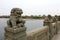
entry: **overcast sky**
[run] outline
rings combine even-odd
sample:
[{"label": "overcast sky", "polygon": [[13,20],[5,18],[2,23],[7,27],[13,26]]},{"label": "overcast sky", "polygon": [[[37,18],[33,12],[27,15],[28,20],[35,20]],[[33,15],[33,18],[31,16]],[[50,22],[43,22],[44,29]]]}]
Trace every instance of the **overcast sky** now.
[{"label": "overcast sky", "polygon": [[10,15],[10,10],[15,7],[21,8],[23,11],[24,12],[23,15],[44,15],[42,14],[49,15],[47,14],[56,15],[60,15],[60,0],[0,0],[0,15]]}]

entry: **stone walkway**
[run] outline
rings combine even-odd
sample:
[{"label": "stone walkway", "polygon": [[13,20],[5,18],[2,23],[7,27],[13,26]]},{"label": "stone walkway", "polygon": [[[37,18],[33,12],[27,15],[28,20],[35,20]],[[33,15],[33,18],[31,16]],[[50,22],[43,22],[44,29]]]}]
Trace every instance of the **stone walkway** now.
[{"label": "stone walkway", "polygon": [[51,39],[53,40],[60,40],[60,32]]}]

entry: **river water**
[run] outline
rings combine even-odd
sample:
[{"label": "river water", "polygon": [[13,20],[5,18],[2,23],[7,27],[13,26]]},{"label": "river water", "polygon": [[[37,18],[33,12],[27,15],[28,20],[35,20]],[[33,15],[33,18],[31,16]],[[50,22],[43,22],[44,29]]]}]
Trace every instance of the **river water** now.
[{"label": "river water", "polygon": [[[37,20],[33,19],[25,19],[26,23],[25,22],[25,27],[27,27],[27,31],[30,31],[37,28],[42,27],[43,27],[43,20],[35,19]],[[4,40],[4,27],[8,26],[7,25],[7,22],[8,18],[0,18],[0,40]]]}]

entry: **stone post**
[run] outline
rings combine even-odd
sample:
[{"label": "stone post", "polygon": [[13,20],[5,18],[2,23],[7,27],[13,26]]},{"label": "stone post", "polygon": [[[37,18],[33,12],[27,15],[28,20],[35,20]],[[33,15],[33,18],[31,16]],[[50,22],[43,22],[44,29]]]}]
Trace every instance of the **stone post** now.
[{"label": "stone post", "polygon": [[51,40],[52,36],[51,34],[52,34],[51,30],[52,32],[51,28],[52,30],[52,19],[49,19],[49,17],[46,17],[44,21],[44,26],[48,26],[49,27],[49,31],[48,36],[49,34],[49,40]]},{"label": "stone post", "polygon": [[[27,40],[26,35],[26,27],[24,26],[24,22],[21,18],[22,10],[18,8],[13,8],[11,12],[10,18],[7,22],[8,24],[6,28],[5,26],[5,32],[4,36],[5,34],[5,39],[3,40]],[[20,15],[19,16],[19,14],[20,14]],[[17,17],[17,18],[16,19],[16,17]],[[14,24],[13,25],[13,23],[14,23]]]},{"label": "stone post", "polygon": [[49,31],[48,36],[49,34],[48,38],[49,36],[49,40],[51,40],[52,36],[51,33],[52,35],[51,31],[52,25],[51,23],[53,22],[49,21],[44,21],[44,26],[48,26],[49,27]]},{"label": "stone post", "polygon": [[56,14],[53,20],[54,22],[55,20],[56,26],[55,24],[56,28],[56,35],[58,32],[58,18]]}]

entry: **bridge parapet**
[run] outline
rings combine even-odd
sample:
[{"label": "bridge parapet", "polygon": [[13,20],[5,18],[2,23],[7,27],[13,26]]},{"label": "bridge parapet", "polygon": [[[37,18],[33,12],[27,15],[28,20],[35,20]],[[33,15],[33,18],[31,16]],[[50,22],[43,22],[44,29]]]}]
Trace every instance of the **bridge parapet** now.
[{"label": "bridge parapet", "polygon": [[48,40],[49,38],[48,33],[48,29],[50,29],[46,26],[42,27],[41,27],[28,32],[27,33],[27,40]]},{"label": "bridge parapet", "polygon": [[49,28],[49,40],[51,40],[54,35],[57,34],[58,30],[58,23],[59,25],[58,21],[57,17],[56,17],[49,19],[50,15],[49,18],[48,16],[46,20],[46,17],[44,21],[44,26],[48,26]]}]

